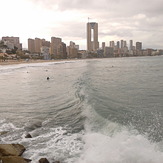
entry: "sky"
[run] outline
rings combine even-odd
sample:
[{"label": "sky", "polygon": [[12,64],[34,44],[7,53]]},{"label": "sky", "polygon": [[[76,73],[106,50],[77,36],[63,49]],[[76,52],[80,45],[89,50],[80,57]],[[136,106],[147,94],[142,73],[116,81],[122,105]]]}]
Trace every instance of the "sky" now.
[{"label": "sky", "polygon": [[73,41],[80,46],[80,49],[86,49],[86,25],[89,17],[89,22],[98,22],[99,43],[101,48],[102,42],[106,42],[106,45],[109,46],[109,41],[113,41],[126,40],[129,46],[129,40],[133,40],[134,44],[138,41],[142,42],[144,50],[146,48],[163,49],[163,0],[157,0],[153,1],[147,0],[70,0],[72,1],[66,0],[0,0],[1,7],[0,10],[0,39],[4,36],[9,36],[20,37],[20,41],[23,45],[23,48],[28,48],[27,42],[28,38],[43,38],[50,42],[51,37],[60,37],[68,46],[70,41]]}]

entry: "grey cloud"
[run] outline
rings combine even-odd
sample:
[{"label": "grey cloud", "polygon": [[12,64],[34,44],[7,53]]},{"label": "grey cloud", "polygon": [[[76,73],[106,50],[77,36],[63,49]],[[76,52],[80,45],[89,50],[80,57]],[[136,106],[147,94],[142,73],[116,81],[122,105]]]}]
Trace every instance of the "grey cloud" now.
[{"label": "grey cloud", "polygon": [[[78,13],[83,13],[89,17],[93,18],[92,21],[96,20],[99,24],[99,37],[102,37],[106,35],[114,36],[119,37],[125,37],[130,38],[137,37],[137,39],[145,39],[141,41],[149,42],[149,39],[154,38],[151,40],[157,40],[159,41],[161,37],[160,33],[163,33],[163,29],[162,28],[163,24],[162,20],[163,20],[163,0],[148,1],[150,0],[124,0],[126,1],[118,0],[88,0],[73,0],[69,1],[65,0],[47,0],[49,1],[41,0],[28,0],[50,10],[57,6],[57,11],[74,10],[80,12]],[[69,37],[85,39],[86,37],[86,28],[85,26],[86,22],[80,23],[77,19],[76,22],[62,22],[60,29],[55,28],[51,30],[53,34],[54,29],[58,33],[63,37]],[[150,33],[154,33],[153,37]]]},{"label": "grey cloud", "polygon": [[110,32],[100,32],[99,34],[100,36],[104,36],[108,35],[109,36],[116,36],[121,38],[128,37],[132,37],[133,36],[132,32],[125,29],[126,30],[123,29],[119,31],[115,30],[111,30]]},{"label": "grey cloud", "polygon": [[101,0],[97,1],[93,0],[70,0],[72,1],[64,0],[47,0],[49,1],[41,0],[28,0],[43,6],[43,7],[50,8],[51,8],[56,5],[57,5],[59,10],[87,10],[87,12],[92,12],[92,11],[96,12],[103,11],[111,12],[118,15],[122,15],[140,13],[148,13],[150,16],[151,12],[152,14],[163,13],[162,7],[163,5],[163,1],[161,0],[150,1],[148,0],[124,0],[126,1],[118,0]]},{"label": "grey cloud", "polygon": [[51,33],[51,35],[56,36],[54,35],[58,35],[58,36],[63,38],[66,37],[71,37],[81,39],[85,39],[86,35],[86,25],[82,23],[78,22],[64,22],[61,24],[60,25],[59,29],[58,27],[56,28],[54,27],[50,29]]}]

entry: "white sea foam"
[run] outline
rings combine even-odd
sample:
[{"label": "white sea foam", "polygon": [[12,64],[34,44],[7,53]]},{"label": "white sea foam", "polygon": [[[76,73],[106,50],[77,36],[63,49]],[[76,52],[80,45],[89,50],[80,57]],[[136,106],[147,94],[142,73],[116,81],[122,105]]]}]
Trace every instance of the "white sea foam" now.
[{"label": "white sea foam", "polygon": [[62,127],[46,128],[43,126],[32,131],[30,133],[32,136],[32,138],[25,138],[27,132],[21,128],[19,128],[15,127],[12,123],[7,123],[7,121],[3,121],[3,124],[0,125],[0,131],[6,131],[7,129],[8,133],[6,134],[1,136],[0,144],[7,144],[18,143],[23,145],[26,147],[26,151],[23,155],[23,157],[31,159],[33,161],[30,163],[34,163],[37,162],[40,158],[45,157],[51,162],[58,160],[71,163],[75,161],[77,157],[81,152],[83,147],[83,143],[81,138],[84,134],[82,132],[78,133],[68,133],[66,129]]},{"label": "white sea foam", "polygon": [[11,123],[6,123],[8,122],[4,119],[2,120],[0,120],[0,131],[8,131],[17,130],[18,129],[15,125]]},{"label": "white sea foam", "polygon": [[84,137],[85,145],[84,150],[82,155],[78,161],[78,163],[100,163],[98,162],[105,163],[156,163],[161,163],[163,159],[163,152],[159,151],[157,148],[157,144],[152,143],[147,139],[144,137],[140,135],[134,135],[127,131],[123,131],[111,136],[106,135],[99,133],[87,133]]},{"label": "white sea foam", "polygon": [[86,132],[84,136],[83,135],[84,147],[83,152],[77,162],[78,163],[134,163],[161,163],[163,159],[163,149],[161,143],[151,142],[146,136],[142,135],[140,135],[137,131],[129,129],[120,125],[116,123],[110,122],[109,120],[105,119],[96,113],[96,111],[89,106],[84,112],[85,115],[87,115],[87,120],[85,126]]},{"label": "white sea foam", "polygon": [[[76,158],[76,155],[80,154],[81,150],[83,145],[80,137],[82,136],[82,133],[70,134],[68,134],[66,130],[61,127],[56,127],[58,128],[54,128],[48,129],[48,132],[44,131],[46,132],[42,131],[44,130],[43,128],[39,130],[32,132],[31,133],[32,136],[35,136],[32,138],[27,140],[25,138],[21,140],[21,143],[24,144],[28,144],[28,150],[25,152],[24,156],[28,158],[32,159],[32,163],[37,162],[41,157],[45,157],[52,162],[53,161],[58,160],[66,162],[74,162]],[[37,136],[38,135],[34,132],[39,132],[39,135]]]}]

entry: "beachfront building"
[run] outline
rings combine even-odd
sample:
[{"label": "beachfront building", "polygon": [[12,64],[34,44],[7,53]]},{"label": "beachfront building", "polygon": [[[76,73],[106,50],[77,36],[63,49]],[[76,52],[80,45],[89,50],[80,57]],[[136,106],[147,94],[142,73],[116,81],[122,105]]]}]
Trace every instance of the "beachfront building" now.
[{"label": "beachfront building", "polygon": [[117,49],[121,48],[120,47],[120,41],[117,41]]},{"label": "beachfront building", "polygon": [[35,53],[40,54],[41,52],[41,47],[44,46],[51,48],[50,47],[50,42],[45,40],[45,39],[36,38],[34,39],[29,38],[28,41],[28,49],[30,52],[31,53]]},{"label": "beachfront building", "polygon": [[35,53],[35,40],[30,38],[28,40],[28,51],[31,53]]},{"label": "beachfront building", "polygon": [[110,47],[113,47],[114,49],[115,45],[114,41],[110,41]]},{"label": "beachfront building", "polygon": [[41,49],[41,57],[42,55],[44,60],[48,60],[51,59],[50,52],[50,48],[46,46],[42,46]]},{"label": "beachfront building", "polygon": [[67,57],[70,58],[78,58],[78,53],[79,45],[76,45],[74,42],[70,41],[70,44],[67,48]]},{"label": "beachfront building", "polygon": [[105,46],[105,42],[102,42],[102,48],[104,51]]},{"label": "beachfront building", "polygon": [[22,45],[19,41],[19,37],[15,37],[11,36],[13,37],[5,36],[7,37],[2,37],[2,40],[6,46],[10,49],[14,49],[14,47],[18,48],[18,50],[21,50],[22,49]]},{"label": "beachfront building", "polygon": [[45,46],[50,48],[51,43],[49,42],[51,41],[47,41],[44,39],[42,39],[42,46]]},{"label": "beachfront building", "polygon": [[142,42],[136,42],[136,50],[142,50]]},{"label": "beachfront building", "polygon": [[104,57],[113,57],[114,55],[114,51],[113,47],[105,47],[104,50]]},{"label": "beachfront building", "polygon": [[67,57],[66,44],[62,42],[58,45],[57,50],[56,59],[66,59]]},{"label": "beachfront building", "polygon": [[133,40],[130,40],[129,49],[130,51],[133,50]]},{"label": "beachfront building", "polygon": [[62,43],[62,39],[57,37],[51,37],[51,54],[52,58],[56,58],[59,54],[57,53],[58,49],[57,51],[59,45]]},{"label": "beachfront building", "polygon": [[35,44],[34,42],[35,48],[35,53],[41,54],[39,53],[41,53],[42,41],[40,38],[35,38]]},{"label": "beachfront building", "polygon": [[139,56],[143,55],[142,48],[142,42],[136,42],[136,55]]}]

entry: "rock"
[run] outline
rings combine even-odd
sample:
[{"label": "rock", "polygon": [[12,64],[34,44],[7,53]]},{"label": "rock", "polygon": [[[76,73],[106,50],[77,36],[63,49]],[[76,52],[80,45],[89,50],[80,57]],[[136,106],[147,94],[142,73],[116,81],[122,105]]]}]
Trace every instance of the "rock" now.
[{"label": "rock", "polygon": [[0,156],[21,156],[25,150],[25,147],[23,145],[17,144],[0,144]]},{"label": "rock", "polygon": [[16,149],[19,153],[19,156],[21,156],[24,152],[26,150],[24,146],[20,144],[12,144]]},{"label": "rock", "polygon": [[56,162],[52,162],[55,163],[62,163],[59,161],[54,161]]},{"label": "rock", "polygon": [[25,158],[23,159],[27,162],[31,162],[33,160]]},{"label": "rock", "polygon": [[27,163],[31,162],[31,160],[22,158],[23,157],[17,156],[3,156],[5,157],[0,157],[0,162],[5,163]]},{"label": "rock", "polygon": [[29,133],[24,137],[27,138],[32,138],[32,137]]},{"label": "rock", "polygon": [[49,163],[49,161],[45,158],[41,158],[39,161],[39,163]]},{"label": "rock", "polygon": [[3,135],[8,133],[8,131],[2,131],[1,133],[0,131],[0,135]]}]

